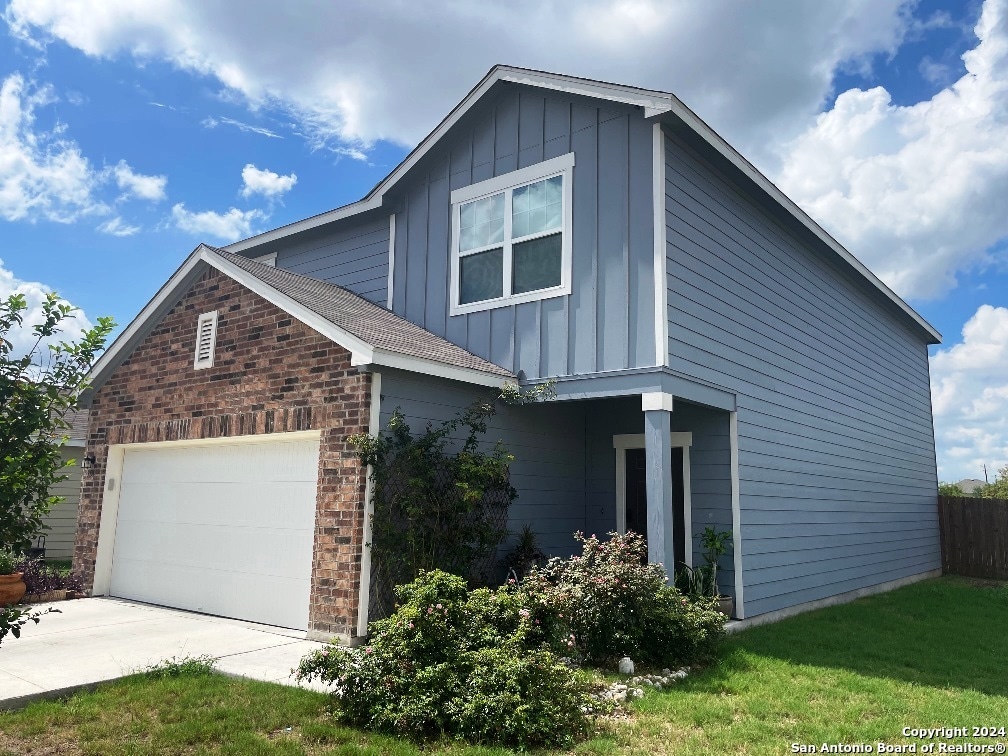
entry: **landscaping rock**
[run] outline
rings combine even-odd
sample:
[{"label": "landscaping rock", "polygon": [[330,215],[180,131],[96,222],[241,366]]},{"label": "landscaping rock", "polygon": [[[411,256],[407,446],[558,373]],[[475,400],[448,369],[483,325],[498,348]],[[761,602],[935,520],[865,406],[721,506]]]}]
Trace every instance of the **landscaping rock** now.
[{"label": "landscaping rock", "polygon": [[622,657],[618,663],[618,671],[620,675],[630,676],[634,674],[635,668],[634,663],[630,657]]}]

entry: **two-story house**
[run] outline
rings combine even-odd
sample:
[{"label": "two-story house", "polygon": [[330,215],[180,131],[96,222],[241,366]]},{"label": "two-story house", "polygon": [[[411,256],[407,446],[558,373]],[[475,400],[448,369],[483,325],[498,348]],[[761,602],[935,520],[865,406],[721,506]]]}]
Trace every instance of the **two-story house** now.
[{"label": "two-story house", "polygon": [[367,476],[345,439],[350,433],[380,430],[398,406],[410,422],[444,419],[510,380],[528,384],[555,378],[555,401],[501,408],[490,431],[515,455],[511,479],[520,494],[509,515],[512,530],[530,522],[551,554],[571,553],[574,533],[634,529],[647,535],[650,559],[668,566],[698,561],[697,534],[710,524],[733,531],[733,551],[721,572],[739,618],[791,611],[933,574],[939,567],[935,456],[927,351],[940,335],[672,94],[499,65],[495,67],[402,163],[360,201],[218,249],[201,245],[181,266],[94,367],[88,449],[98,463],[84,478],[74,566],[92,581],[94,592],[350,638],[366,633],[370,568]]}]

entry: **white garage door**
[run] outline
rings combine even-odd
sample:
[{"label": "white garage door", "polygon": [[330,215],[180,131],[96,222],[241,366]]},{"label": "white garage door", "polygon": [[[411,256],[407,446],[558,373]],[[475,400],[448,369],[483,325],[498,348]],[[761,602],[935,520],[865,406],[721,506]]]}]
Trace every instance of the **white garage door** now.
[{"label": "white garage door", "polygon": [[299,434],[296,439],[238,441],[196,445],[169,445],[129,448],[125,451],[111,571],[110,595],[283,627],[307,630],[320,439]]}]

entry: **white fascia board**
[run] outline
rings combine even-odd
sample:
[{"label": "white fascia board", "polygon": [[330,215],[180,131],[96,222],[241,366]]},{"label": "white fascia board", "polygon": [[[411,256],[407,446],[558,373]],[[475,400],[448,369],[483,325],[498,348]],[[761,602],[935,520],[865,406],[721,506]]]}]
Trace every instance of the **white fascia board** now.
[{"label": "white fascia board", "polygon": [[663,92],[575,77],[507,66],[498,66],[498,79],[528,86],[554,90],[569,94],[607,100],[644,109],[646,118],[658,116],[672,109],[673,103],[671,95]]},{"label": "white fascia board", "polygon": [[145,328],[148,321],[177,291],[189,278],[198,266],[204,262],[203,245],[199,246],[182,264],[156,294],[115,340],[96,362],[88,373],[87,382],[92,385],[115,361],[119,353]]},{"label": "white fascia board", "polygon": [[672,106],[668,109],[738,170],[767,194],[820,240],[852,267],[939,343],[943,340],[941,334],[897,295],[871,271],[827,232],[716,132],[676,97],[670,95]]},{"label": "white fascia board", "polygon": [[376,198],[369,195],[363,199],[349,204],[260,234],[222,247],[228,252],[237,253],[308,230],[371,210],[381,206],[382,202],[380,196]]},{"label": "white fascia board", "polygon": [[455,366],[440,362],[382,350],[373,349],[367,357],[354,354],[351,361],[352,366],[364,367],[371,365],[400,369],[406,371],[500,389],[506,381],[516,379],[468,368]]}]

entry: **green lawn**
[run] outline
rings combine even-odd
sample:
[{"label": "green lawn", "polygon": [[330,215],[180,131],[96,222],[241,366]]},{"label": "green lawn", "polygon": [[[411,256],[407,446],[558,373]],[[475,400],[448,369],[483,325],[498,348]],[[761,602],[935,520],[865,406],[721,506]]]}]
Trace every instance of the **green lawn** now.
[{"label": "green lawn", "polygon": [[[733,638],[722,663],[691,678],[670,692],[652,693],[633,705],[631,718],[604,722],[597,736],[574,750],[579,753],[790,754],[792,743],[912,743],[900,735],[903,727],[1008,725],[1008,586],[984,587],[965,580],[945,578],[750,630]],[[419,746],[338,726],[325,715],[325,696],[298,690],[207,675],[167,679],[129,678],[62,702],[38,703],[21,712],[0,714],[0,754],[135,754],[142,753],[321,754],[506,753],[456,744]],[[1000,741],[968,738],[953,742],[993,743]]]}]

